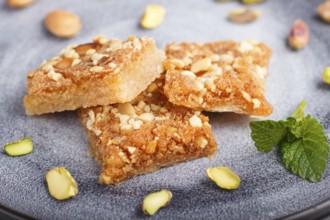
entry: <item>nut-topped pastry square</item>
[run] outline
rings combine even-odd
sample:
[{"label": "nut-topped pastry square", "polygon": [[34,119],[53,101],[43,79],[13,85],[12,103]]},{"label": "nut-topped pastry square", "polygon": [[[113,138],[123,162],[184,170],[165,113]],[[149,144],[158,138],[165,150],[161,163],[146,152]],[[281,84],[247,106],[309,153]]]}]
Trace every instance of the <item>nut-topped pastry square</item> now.
[{"label": "nut-topped pastry square", "polygon": [[167,45],[165,50],[167,57],[164,65],[167,72],[166,76],[165,93],[172,103],[198,110],[203,110],[217,112],[232,112],[254,116],[266,116],[272,114],[272,107],[267,101],[264,95],[265,91],[265,80],[268,73],[267,68],[272,51],[265,45],[254,41],[244,41],[240,43],[229,41],[219,41],[221,42],[207,43],[202,45],[195,43],[174,43]]},{"label": "nut-topped pastry square", "polygon": [[115,38],[110,40],[103,36],[98,36],[90,43],[77,46],[70,46],[59,55],[44,63],[38,69],[28,74],[27,87],[27,94],[24,99],[24,104],[26,111],[29,115],[63,111],[66,110],[74,110],[83,107],[87,107],[101,105],[107,105],[113,103],[122,103],[129,102],[142,92],[163,71],[164,52],[157,48],[153,39],[145,37],[141,38],[130,37],[125,41],[121,41]]},{"label": "nut-topped pastry square", "polygon": [[145,174],[156,170],[162,167],[173,165],[177,163],[203,157],[211,157],[216,151],[216,143],[212,134],[211,127],[206,116],[202,115],[200,111],[194,111],[184,107],[177,106],[169,102],[163,93],[164,75],[154,82],[142,93],[135,99],[129,103],[118,104],[80,109],[79,114],[80,119],[87,132],[92,152],[96,159],[100,164],[102,168],[100,178],[100,182],[106,184],[112,184],[120,182],[140,174]]}]

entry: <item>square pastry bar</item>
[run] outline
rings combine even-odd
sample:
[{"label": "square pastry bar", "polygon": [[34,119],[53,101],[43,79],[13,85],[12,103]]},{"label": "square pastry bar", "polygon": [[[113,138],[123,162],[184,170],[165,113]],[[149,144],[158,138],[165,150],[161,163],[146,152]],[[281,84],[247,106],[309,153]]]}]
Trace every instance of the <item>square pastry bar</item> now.
[{"label": "square pastry bar", "polygon": [[264,44],[253,41],[244,41],[240,43],[229,41],[219,41],[221,42],[207,43],[202,45],[195,43],[174,43],[167,45],[165,50],[167,57],[165,64],[165,68],[167,72],[166,78],[165,93],[168,97],[170,102],[182,106],[198,110],[203,110],[215,112],[232,112],[254,116],[266,116],[272,114],[272,107],[267,101],[264,95],[265,91],[265,81],[268,74],[267,70],[269,59],[272,53],[270,49]]},{"label": "square pastry bar", "polygon": [[166,97],[163,93],[164,77],[163,75],[154,82],[142,93],[135,99],[129,103],[109,105],[108,106],[79,109],[79,115],[80,119],[87,132],[93,155],[100,164],[102,169],[100,177],[100,182],[106,184],[112,184],[117,183],[140,174],[144,174],[155,171],[159,168],[202,157],[210,157],[216,153],[216,143],[212,134],[211,127],[207,117],[196,111],[174,105],[168,101]]},{"label": "square pastry bar", "polygon": [[117,39],[110,40],[103,36],[98,36],[90,43],[77,46],[70,46],[59,55],[44,63],[38,69],[28,74],[27,87],[27,94],[24,99],[24,104],[26,111],[29,115],[63,111],[66,110],[74,110],[82,107],[86,107],[116,103],[124,103],[130,101],[146,89],[149,84],[155,80],[163,70],[164,52],[157,48],[153,39],[145,37],[141,38],[129,37],[129,39],[123,42]]}]

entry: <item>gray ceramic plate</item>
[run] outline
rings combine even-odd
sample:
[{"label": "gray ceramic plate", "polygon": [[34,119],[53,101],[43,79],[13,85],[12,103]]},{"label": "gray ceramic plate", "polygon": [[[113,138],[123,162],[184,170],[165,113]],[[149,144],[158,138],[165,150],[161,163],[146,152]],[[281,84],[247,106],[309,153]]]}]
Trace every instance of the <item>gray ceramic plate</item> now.
[{"label": "gray ceramic plate", "polygon": [[[227,39],[240,40],[251,38],[263,41],[273,49],[274,53],[270,65],[270,76],[268,80],[267,96],[275,109],[272,119],[282,119],[289,115],[303,98],[308,102],[307,112],[321,120],[329,137],[330,115],[330,87],[323,84],[320,76],[324,67],[330,64],[330,26],[318,20],[313,11],[320,1],[282,0],[271,0],[254,7],[262,10],[262,16],[257,22],[245,25],[238,25],[227,22],[226,15],[231,10],[242,6],[237,3],[220,4],[210,0],[179,0],[157,1],[167,8],[166,20],[158,29],[146,31],[139,28],[138,23],[145,7],[151,1],[143,0],[112,1],[108,0],[81,1],[65,0],[43,0],[28,8],[16,11],[8,9],[3,2],[0,9],[0,125],[1,145],[26,136],[31,137],[35,144],[34,152],[26,156],[11,158],[0,152],[0,205],[35,218],[48,219],[114,219],[143,218],[140,208],[141,201],[147,193],[162,189],[170,189],[173,193],[174,197],[170,205],[157,214],[155,218],[224,219],[269,219],[280,218],[313,206],[330,198],[330,171],[327,170],[323,181],[319,183],[310,183],[287,172],[281,164],[276,151],[266,154],[257,152],[250,137],[247,117],[228,113],[224,114],[209,114],[214,133],[219,145],[218,153],[213,161],[202,159],[163,169],[154,173],[137,177],[118,186],[106,186],[98,184],[99,167],[93,159],[87,155],[88,144],[75,112],[66,112],[35,117],[25,116],[22,99],[26,92],[25,85],[27,72],[37,67],[42,61],[55,55],[68,44],[86,42],[96,34],[103,33],[110,37],[125,38],[132,33],[139,36],[148,35],[154,37],[160,47],[172,41],[194,41],[201,42]],[[43,29],[42,20],[47,12],[58,8],[65,8],[75,12],[81,16],[84,26],[81,34],[74,39],[60,40],[50,35]],[[49,196],[44,180],[45,172],[56,166],[65,166],[77,180],[80,192],[76,198],[63,202],[56,201]],[[206,168],[217,165],[230,166],[242,179],[241,187],[234,191],[221,191],[205,175]],[[291,25],[296,18],[303,18],[311,27],[311,42],[304,51],[294,52],[287,48],[285,41]]]}]

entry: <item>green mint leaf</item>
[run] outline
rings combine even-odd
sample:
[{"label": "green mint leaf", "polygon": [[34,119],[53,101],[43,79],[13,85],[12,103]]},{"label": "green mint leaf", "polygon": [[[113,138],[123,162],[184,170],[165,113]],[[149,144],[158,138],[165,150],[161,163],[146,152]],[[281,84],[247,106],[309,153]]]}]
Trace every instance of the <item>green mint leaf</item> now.
[{"label": "green mint leaf", "polygon": [[270,120],[265,120],[267,121],[254,121],[250,122],[250,127],[252,131],[251,136],[258,150],[259,151],[263,152],[267,152],[271,151],[274,146],[278,145],[286,134],[287,133],[287,129],[284,121],[280,121],[278,122]]},{"label": "green mint leaf", "polygon": [[327,139],[324,133],[324,129],[322,125],[316,120],[318,119],[313,118],[309,115],[305,117],[300,121],[296,123],[290,127],[290,132],[298,138],[309,139],[321,142],[327,142]]},{"label": "green mint leaf", "polygon": [[303,118],[298,122],[293,125],[289,129],[290,131],[286,139],[282,141],[280,148],[283,163],[288,170],[301,177],[301,178],[309,180],[313,182],[319,182],[322,178],[326,168],[327,161],[329,154],[329,146],[325,135],[323,126],[315,119],[309,116]]},{"label": "green mint leaf", "polygon": [[292,117],[298,120],[300,120],[304,117],[304,113],[306,105],[306,100],[303,100],[298,106],[291,116]]}]

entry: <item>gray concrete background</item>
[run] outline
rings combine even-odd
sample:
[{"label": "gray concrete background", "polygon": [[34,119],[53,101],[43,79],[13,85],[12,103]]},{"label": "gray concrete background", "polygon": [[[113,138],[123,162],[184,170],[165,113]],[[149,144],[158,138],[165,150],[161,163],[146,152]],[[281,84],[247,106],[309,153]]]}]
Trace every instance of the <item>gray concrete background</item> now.
[{"label": "gray concrete background", "polygon": [[[326,171],[324,180],[319,183],[310,183],[287,172],[281,164],[276,151],[266,154],[258,153],[251,140],[247,117],[229,113],[221,114],[209,114],[215,135],[219,146],[218,153],[214,160],[202,159],[163,169],[154,173],[137,177],[118,186],[106,186],[97,184],[99,168],[94,160],[87,156],[88,144],[75,112],[66,112],[35,117],[25,116],[22,99],[26,92],[25,85],[27,72],[35,69],[42,61],[55,55],[68,44],[85,42],[100,33],[113,37],[125,38],[132,34],[139,36],[147,35],[154,37],[160,47],[172,41],[193,41],[202,42],[227,39],[238,40],[253,38],[264,42],[275,51],[270,64],[270,76],[268,80],[267,96],[275,109],[272,119],[282,119],[289,115],[303,98],[308,101],[307,112],[316,117],[324,124],[328,138],[330,133],[330,86],[324,85],[320,77],[324,67],[330,64],[330,27],[317,19],[313,11],[320,1],[282,0],[270,0],[263,4],[254,7],[262,10],[262,16],[257,22],[245,25],[238,25],[227,22],[226,15],[231,10],[242,6],[237,3],[219,4],[211,0],[181,0],[155,1],[166,7],[167,13],[163,24],[155,30],[147,31],[139,28],[138,23],[146,5],[152,1],[142,0],[112,1],[108,0],[39,0],[36,4],[23,10],[14,11],[7,8],[2,1],[0,8],[0,145],[19,139],[25,135],[33,139],[35,146],[34,152],[27,156],[12,158],[0,152],[0,204],[36,218],[45,219],[114,219],[143,218],[140,208],[143,197],[150,192],[162,189],[170,189],[174,197],[169,206],[162,210],[156,215],[155,219],[272,219],[285,216],[316,204],[330,198],[330,170]],[[83,22],[83,28],[81,34],[75,38],[67,40],[57,39],[46,32],[41,24],[46,12],[61,8],[72,10],[80,16]],[[56,201],[49,196],[44,179],[45,172],[56,166],[65,166],[77,180],[80,192],[76,198],[63,202]],[[205,174],[206,167],[222,165],[231,167],[242,179],[241,187],[234,191],[222,191],[209,181]],[[288,49],[285,40],[292,22],[299,17],[304,19],[311,27],[311,42],[305,50],[297,53]]]}]

